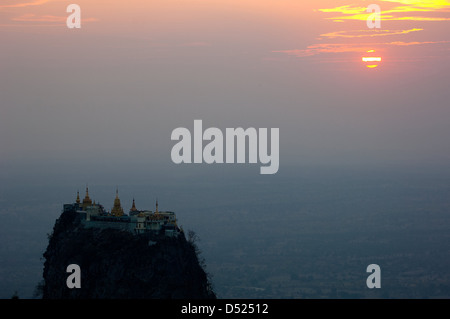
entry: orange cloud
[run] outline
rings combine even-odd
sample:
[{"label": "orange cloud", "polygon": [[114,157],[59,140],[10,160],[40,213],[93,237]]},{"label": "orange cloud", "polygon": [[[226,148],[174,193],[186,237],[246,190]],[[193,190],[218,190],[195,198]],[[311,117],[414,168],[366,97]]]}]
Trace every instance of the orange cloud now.
[{"label": "orange cloud", "polygon": [[12,21],[31,22],[65,22],[67,18],[65,17],[48,15],[38,16],[34,14],[24,14],[24,15],[17,17],[11,18]]},{"label": "orange cloud", "polygon": [[366,11],[366,7],[352,7],[349,5],[345,5],[343,6],[342,6],[334,8],[323,9],[319,9],[319,11],[328,13],[331,12],[335,13],[333,12],[344,14],[358,14]]},{"label": "orange cloud", "polygon": [[420,42],[418,41],[410,42],[396,41],[394,42],[386,43],[387,45],[406,46],[415,45],[434,44],[445,44],[450,43],[450,41],[424,41]]},{"label": "orange cloud", "polygon": [[329,38],[351,38],[372,37],[398,35],[410,33],[412,32],[423,31],[423,29],[417,28],[406,30],[380,30],[376,29],[374,30],[368,29],[364,30],[346,31],[338,31],[322,34],[319,36]]},{"label": "orange cloud", "polygon": [[385,2],[401,3],[401,4],[413,6],[418,8],[422,8],[441,9],[450,6],[450,2],[446,0],[379,0]]},{"label": "orange cloud", "polygon": [[[448,17],[433,17],[422,14],[422,15],[405,16],[402,14],[408,14],[422,12],[422,13],[437,12],[444,13],[449,12],[450,6],[450,2],[446,0],[427,0],[423,1],[417,0],[381,0],[379,1],[389,2],[393,4],[401,4],[398,6],[394,6],[386,10],[382,10],[380,16],[381,20],[401,20],[424,21],[443,21],[450,20]],[[328,18],[326,19],[331,19],[337,22],[341,22],[345,20],[367,20],[372,13],[366,13],[366,7],[346,5],[333,8],[319,9],[319,11],[326,13],[338,13],[341,15]]]},{"label": "orange cloud", "polygon": [[[49,22],[66,23],[67,18],[66,16],[62,16],[46,15],[39,16],[35,14],[25,14],[18,17],[11,18],[12,21],[27,22]],[[83,18],[83,22],[88,22],[97,21],[97,19],[93,18]]]},{"label": "orange cloud", "polygon": [[[404,16],[384,15],[380,15],[380,19],[383,21],[402,21],[406,20],[415,21],[446,21],[450,20],[450,18],[440,17],[413,16]],[[344,20],[359,20],[366,21],[372,13],[368,13],[370,14],[358,14],[350,16],[341,16],[329,18],[326,19],[331,19],[335,22],[341,22]],[[383,11],[386,12],[390,12],[388,11]]]},{"label": "orange cloud", "polygon": [[20,2],[18,4],[16,0],[16,3],[8,4],[4,4],[0,5],[0,8],[15,8],[24,7],[41,5],[49,2],[53,0],[34,0],[36,1]]},{"label": "orange cloud", "polygon": [[293,56],[299,57],[303,57],[312,56],[324,53],[342,53],[355,52],[359,53],[368,52],[371,48],[376,47],[403,46],[421,45],[436,44],[443,44],[450,43],[450,41],[426,41],[418,42],[420,41],[411,42],[395,41],[393,42],[371,43],[354,44],[342,43],[326,43],[310,45],[305,49],[279,50],[273,51],[271,52],[277,53],[281,53]]},{"label": "orange cloud", "polygon": [[321,44],[316,44],[308,46],[306,49],[277,50],[271,52],[278,53],[282,53],[293,56],[300,57],[304,57],[317,55],[323,53],[336,53],[359,52],[365,52],[374,46],[371,44],[356,44],[334,43],[336,44],[328,43]]}]

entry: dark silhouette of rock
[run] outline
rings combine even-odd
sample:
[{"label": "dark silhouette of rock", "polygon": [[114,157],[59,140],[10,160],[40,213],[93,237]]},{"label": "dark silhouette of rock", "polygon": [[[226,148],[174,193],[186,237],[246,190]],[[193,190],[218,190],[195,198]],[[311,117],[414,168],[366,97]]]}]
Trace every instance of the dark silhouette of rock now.
[{"label": "dark silhouette of rock", "polygon": [[[117,298],[124,299],[203,299],[216,298],[209,281],[206,273],[199,262],[195,243],[188,241],[182,232],[179,237],[168,237],[161,234],[148,233],[135,235],[127,231],[112,229],[85,228],[80,222],[75,211],[61,213],[60,217],[56,222],[52,233],[49,237],[49,243],[44,255],[45,259],[43,277],[42,295],[44,299],[71,299],[75,298],[86,299],[96,298],[107,299]],[[76,264],[80,266],[81,272],[81,288],[68,288],[66,284],[67,277],[71,275],[65,271],[70,264]]]}]

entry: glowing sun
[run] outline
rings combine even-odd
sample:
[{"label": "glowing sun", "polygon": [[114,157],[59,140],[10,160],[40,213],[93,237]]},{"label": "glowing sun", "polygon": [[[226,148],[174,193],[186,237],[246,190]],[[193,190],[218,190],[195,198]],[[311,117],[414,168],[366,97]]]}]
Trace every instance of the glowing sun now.
[{"label": "glowing sun", "polygon": [[[378,56],[375,56],[372,54],[365,56],[362,57],[362,62],[364,62],[367,68],[376,68],[382,60],[382,58]],[[375,53],[375,50],[369,50],[365,52],[368,53]]]}]

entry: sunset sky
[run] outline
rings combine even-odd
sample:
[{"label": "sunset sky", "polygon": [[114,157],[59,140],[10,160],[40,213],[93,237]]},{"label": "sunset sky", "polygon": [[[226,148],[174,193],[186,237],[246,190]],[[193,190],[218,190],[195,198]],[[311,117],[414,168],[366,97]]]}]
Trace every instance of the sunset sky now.
[{"label": "sunset sky", "polygon": [[[134,0],[129,1],[83,0],[76,1],[52,0],[1,0],[0,5],[0,122],[1,164],[7,171],[22,171],[21,163],[27,160],[42,163],[41,169],[49,169],[48,161],[56,159],[82,161],[86,159],[101,166],[107,158],[127,166],[131,157],[148,166],[170,165],[171,131],[178,127],[192,128],[194,119],[202,119],[205,127],[280,127],[280,172],[284,164],[339,163],[366,165],[381,163],[415,163],[427,165],[444,164],[450,160],[449,58],[450,54],[450,1],[387,0],[383,1],[217,0]],[[66,8],[71,2],[81,6],[82,29],[68,29]],[[381,11],[381,29],[369,29],[366,24],[368,4],[379,4]],[[368,63],[363,61],[363,57],[378,57],[380,61]]]}]

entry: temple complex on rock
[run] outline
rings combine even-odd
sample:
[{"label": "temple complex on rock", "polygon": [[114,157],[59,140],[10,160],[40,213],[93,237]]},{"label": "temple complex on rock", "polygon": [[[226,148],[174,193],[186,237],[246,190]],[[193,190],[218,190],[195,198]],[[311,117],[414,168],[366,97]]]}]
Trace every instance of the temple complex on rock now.
[{"label": "temple complex on rock", "polygon": [[120,229],[131,232],[135,234],[140,234],[148,232],[162,233],[167,236],[178,236],[182,230],[177,224],[176,213],[168,211],[159,211],[158,207],[158,203],[157,199],[155,211],[147,210],[139,210],[136,208],[135,199],[133,198],[132,206],[126,215],[120,201],[118,189],[116,189],[116,194],[111,211],[107,211],[101,204],[91,200],[89,193],[88,187],[86,187],[86,193],[82,202],[80,198],[78,191],[75,203],[69,204],[64,204],[63,212],[71,211],[75,211],[85,227],[108,228]]}]

